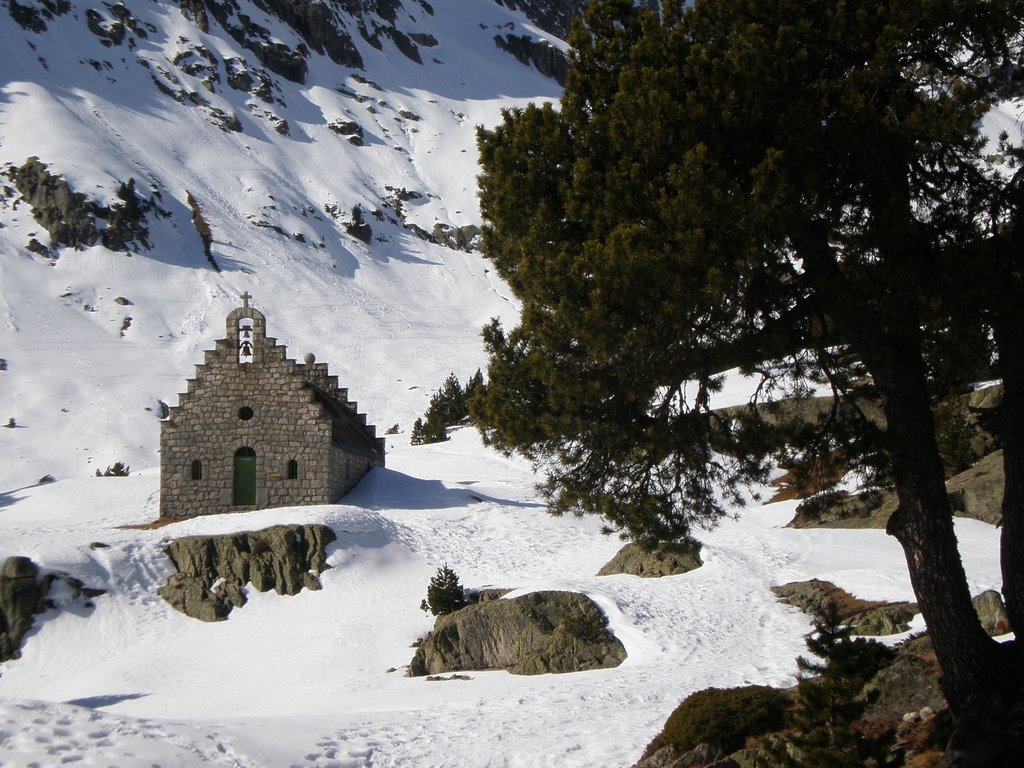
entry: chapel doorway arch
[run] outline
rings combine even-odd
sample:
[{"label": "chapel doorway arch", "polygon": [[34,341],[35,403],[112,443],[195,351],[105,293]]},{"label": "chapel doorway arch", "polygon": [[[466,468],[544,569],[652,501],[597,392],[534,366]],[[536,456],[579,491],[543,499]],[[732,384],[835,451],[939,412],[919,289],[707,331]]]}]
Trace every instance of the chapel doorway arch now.
[{"label": "chapel doorway arch", "polygon": [[256,504],[256,454],[253,448],[247,447],[241,447],[234,454],[233,506],[251,506]]}]

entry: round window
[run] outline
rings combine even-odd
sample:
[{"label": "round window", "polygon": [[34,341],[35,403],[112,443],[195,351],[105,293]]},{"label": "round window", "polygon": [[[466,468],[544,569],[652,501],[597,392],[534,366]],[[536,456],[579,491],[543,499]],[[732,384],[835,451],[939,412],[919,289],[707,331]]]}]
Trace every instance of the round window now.
[{"label": "round window", "polygon": [[238,413],[239,418],[244,421],[247,421],[253,418],[254,412],[252,408],[248,406],[243,406]]}]

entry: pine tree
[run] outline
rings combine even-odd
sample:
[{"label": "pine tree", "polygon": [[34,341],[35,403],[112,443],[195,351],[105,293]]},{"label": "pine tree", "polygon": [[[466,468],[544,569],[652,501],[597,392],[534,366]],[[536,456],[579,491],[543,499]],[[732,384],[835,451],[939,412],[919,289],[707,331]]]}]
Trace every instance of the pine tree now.
[{"label": "pine tree", "polygon": [[470,400],[483,389],[483,373],[478,369],[464,389],[454,372],[450,373],[438,391],[433,394],[424,417],[414,424],[412,438],[414,445],[442,442],[448,439],[447,428],[461,424],[466,421],[470,414]]},{"label": "pine tree", "polygon": [[417,418],[412,428],[411,432],[410,441],[412,445],[423,445],[426,441],[424,429],[424,424],[422,418]]},{"label": "pine tree", "polygon": [[830,602],[815,620],[815,630],[804,639],[807,647],[820,661],[799,657],[796,664],[804,675],[798,684],[795,706],[787,713],[786,720],[790,730],[785,738],[770,749],[768,759],[770,765],[791,768],[860,768],[868,759],[881,757],[875,754],[874,744],[859,737],[851,726],[863,713],[865,702],[858,697],[866,682],[894,659],[895,653],[883,644],[863,638],[851,638],[852,628],[843,624],[835,604]]},{"label": "pine tree", "polygon": [[[1017,0],[935,3],[928,0],[835,0],[810,4],[787,0],[671,0],[660,14],[637,10],[630,0],[594,0],[571,36],[573,62],[560,110],[548,105],[509,110],[496,128],[479,132],[484,251],[523,304],[518,327],[486,326],[487,386],[473,408],[487,443],[522,453],[549,471],[546,487],[552,512],[596,513],[637,540],[684,538],[693,526],[712,526],[747,485],[763,480],[777,452],[788,449],[808,464],[841,449],[854,466],[890,478],[901,503],[887,527],[904,548],[912,582],[942,666],[944,694],[956,713],[978,692],[1019,683],[977,621],[957,546],[931,407],[977,368],[962,341],[993,338],[1006,393],[1002,413],[1006,482],[1001,563],[1010,624],[1024,627],[1024,312],[1024,249],[1022,148],[1004,140],[997,151],[1010,170],[995,169],[978,127],[996,92],[1007,87],[1022,49],[1024,6]],[[804,394],[811,376],[828,382],[837,403],[818,422],[799,426],[763,419],[765,399]],[[723,413],[711,409],[723,372],[737,368],[761,380],[749,408]],[[865,404],[882,408],[885,431],[865,416]]]},{"label": "pine tree", "polygon": [[466,605],[465,592],[455,572],[446,563],[437,570],[428,585],[426,600],[421,602],[421,608],[437,616],[448,614],[460,609]]}]

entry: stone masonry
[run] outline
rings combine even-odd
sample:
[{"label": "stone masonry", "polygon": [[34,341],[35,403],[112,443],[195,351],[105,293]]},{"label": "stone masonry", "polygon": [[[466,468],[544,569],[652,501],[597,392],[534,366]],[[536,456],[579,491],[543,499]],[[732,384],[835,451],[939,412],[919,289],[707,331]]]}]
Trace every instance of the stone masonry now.
[{"label": "stone masonry", "polygon": [[249,306],[249,293],[244,294],[244,305],[228,313],[225,339],[216,340],[214,349],[206,351],[204,360],[161,426],[161,479],[160,518],[175,518],[292,505],[332,503],[353,488],[371,468],[384,465],[384,441],[367,422],[324,363],[316,363],[310,354],[303,364],[287,358],[285,347],[266,335],[265,315]]}]

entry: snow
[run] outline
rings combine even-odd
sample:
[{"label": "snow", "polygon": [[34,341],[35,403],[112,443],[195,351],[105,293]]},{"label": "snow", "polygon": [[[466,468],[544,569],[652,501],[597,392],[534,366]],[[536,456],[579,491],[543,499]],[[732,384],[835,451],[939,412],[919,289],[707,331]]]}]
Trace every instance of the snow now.
[{"label": "snow", "polygon": [[[28,554],[49,569],[64,571],[106,591],[92,610],[44,614],[26,640],[22,659],[5,664],[0,682],[0,765],[47,765],[73,757],[84,765],[395,766],[625,766],[633,762],[685,694],[707,686],[792,685],[809,618],[775,600],[769,586],[797,579],[824,578],[866,599],[913,599],[901,550],[882,530],[797,530],[783,527],[793,514],[793,501],[749,508],[702,537],[704,566],[688,574],[660,579],[594,575],[621,543],[600,533],[596,519],[556,518],[545,514],[529,466],[483,449],[475,432],[464,428],[443,445],[393,447],[387,469],[376,469],[340,504],[213,516],[146,531],[123,527],[153,520],[159,475],[151,469],[123,478],[77,478],[14,492],[0,506],[0,556]],[[403,676],[414,642],[431,624],[418,606],[432,573],[447,562],[466,586],[573,590],[590,595],[604,611],[629,656],[618,669],[524,678],[501,672],[469,672],[470,679],[432,682]],[[288,597],[249,591],[249,602],[222,623],[205,624],[173,611],[155,592],[173,570],[161,547],[173,537],[254,529],[285,522],[321,522],[336,531],[321,590]],[[976,521],[956,521],[973,592],[999,585],[997,531]]]},{"label": "snow", "polygon": [[[753,504],[702,537],[705,566],[686,575],[654,580],[594,575],[622,543],[599,533],[599,520],[547,516],[529,464],[486,450],[473,430],[459,430],[443,445],[411,447],[407,431],[451,370],[464,381],[485,361],[478,330],[493,316],[513,325],[518,305],[484,258],[427,243],[388,219],[386,186],[423,193],[403,207],[418,226],[477,224],[475,128],[497,123],[504,108],[558,97],[558,86],[494,48],[495,33],[540,33],[519,14],[494,3],[432,0],[433,16],[412,2],[398,15],[404,30],[430,32],[439,42],[414,66],[385,39],[382,51],[353,36],[367,67],[358,74],[311,54],[305,85],[274,78],[277,103],[267,104],[220,84],[212,94],[170,63],[193,45],[259,65],[215,24],[202,33],[171,3],[132,4],[131,13],[156,29],[134,50],[105,46],[85,28],[85,5],[72,0],[72,10],[35,35],[0,17],[0,171],[36,156],[94,200],[111,201],[119,184],[133,176],[140,191],[159,190],[168,218],[149,217],[152,251],[63,250],[53,262],[25,250],[29,239],[49,240],[24,203],[0,200],[0,416],[18,426],[0,430],[0,558],[18,554],[106,591],[89,611],[74,606],[42,615],[24,642],[22,658],[0,666],[0,765],[7,766],[409,766],[630,766],[684,695],[707,686],[792,685],[809,618],[775,601],[769,586],[796,579],[823,578],[867,599],[912,599],[901,549],[882,532],[784,529],[794,503]],[[373,470],[341,504],[216,516],[149,530],[129,527],[157,518],[160,402],[173,404],[245,290],[268,319],[268,330],[299,360],[308,350],[328,364],[381,433],[395,423],[402,431],[387,438],[388,467]],[[523,678],[500,672],[469,672],[471,679],[431,682],[402,676],[414,643],[432,624],[418,607],[431,574],[447,562],[468,587],[579,590],[596,600],[629,654],[619,669]],[[171,538],[305,522],[323,522],[336,532],[321,590],[290,597],[256,593],[225,622],[205,624],[176,613],[155,592],[173,570],[162,548]],[[972,593],[999,587],[998,532],[983,523],[956,522]],[[201,109],[165,98],[151,82],[160,67],[242,123],[243,133],[221,131]],[[219,273],[208,267],[185,195],[192,193],[212,226]],[[294,32],[246,0],[238,8],[282,42],[295,42]],[[343,224],[358,203],[375,231],[369,246],[345,235]],[[366,147],[355,147],[325,128],[332,119],[354,120],[366,131]],[[746,383],[732,376],[715,404],[746,402]],[[117,460],[132,466],[129,478],[93,476]],[[278,135],[269,114],[289,120],[291,135]],[[1019,129],[1016,106],[998,117]]]}]

